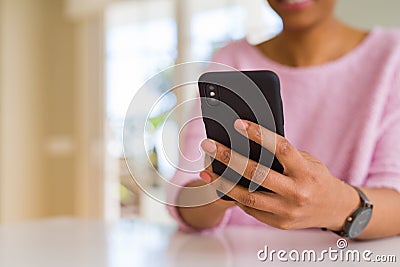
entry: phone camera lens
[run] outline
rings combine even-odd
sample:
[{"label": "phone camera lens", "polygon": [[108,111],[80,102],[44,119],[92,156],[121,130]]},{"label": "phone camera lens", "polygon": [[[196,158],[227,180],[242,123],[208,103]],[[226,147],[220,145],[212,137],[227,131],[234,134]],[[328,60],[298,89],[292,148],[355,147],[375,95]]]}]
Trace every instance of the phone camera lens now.
[{"label": "phone camera lens", "polygon": [[205,88],[206,88],[205,92],[206,98],[207,103],[212,106],[216,106],[219,105],[219,101],[218,97],[219,91],[219,87],[215,84],[210,83],[206,83]]}]

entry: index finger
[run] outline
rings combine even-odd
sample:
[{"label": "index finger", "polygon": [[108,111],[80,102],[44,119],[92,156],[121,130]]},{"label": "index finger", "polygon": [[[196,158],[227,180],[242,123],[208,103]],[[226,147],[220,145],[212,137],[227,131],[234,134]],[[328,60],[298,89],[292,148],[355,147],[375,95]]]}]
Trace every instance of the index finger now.
[{"label": "index finger", "polygon": [[[202,144],[202,147],[205,142],[212,142],[215,146],[214,159],[227,166],[242,177],[250,181],[249,190],[251,193],[259,186],[269,189],[279,194],[287,192],[292,186],[292,180],[288,177],[281,174],[261,164],[246,157],[215,141],[205,140]],[[212,171],[212,165],[208,165],[207,169]]]},{"label": "index finger", "polygon": [[299,166],[303,166],[304,159],[301,154],[287,139],[282,136],[275,133],[261,126],[250,121],[237,119],[234,125],[236,130],[250,139],[264,147],[276,156],[279,161],[287,172],[298,170]]}]

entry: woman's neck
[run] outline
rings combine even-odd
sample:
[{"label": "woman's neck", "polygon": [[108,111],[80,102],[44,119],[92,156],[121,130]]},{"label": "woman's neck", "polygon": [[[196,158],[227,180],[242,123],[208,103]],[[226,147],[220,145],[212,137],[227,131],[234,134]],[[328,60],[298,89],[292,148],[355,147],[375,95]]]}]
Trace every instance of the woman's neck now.
[{"label": "woman's neck", "polygon": [[332,18],[333,19],[327,19],[316,26],[305,29],[284,29],[279,35],[272,39],[259,45],[259,49],[269,58],[281,64],[296,67],[319,65],[336,59],[351,51],[364,39],[366,33],[349,27]]}]

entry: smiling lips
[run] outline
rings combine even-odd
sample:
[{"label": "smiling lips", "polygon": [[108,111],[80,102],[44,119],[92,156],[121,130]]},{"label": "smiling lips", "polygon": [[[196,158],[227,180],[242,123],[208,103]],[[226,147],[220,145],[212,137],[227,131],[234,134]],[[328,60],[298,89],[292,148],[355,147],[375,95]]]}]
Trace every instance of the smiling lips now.
[{"label": "smiling lips", "polygon": [[279,1],[284,9],[289,10],[301,10],[306,8],[315,2],[315,0],[283,0]]}]

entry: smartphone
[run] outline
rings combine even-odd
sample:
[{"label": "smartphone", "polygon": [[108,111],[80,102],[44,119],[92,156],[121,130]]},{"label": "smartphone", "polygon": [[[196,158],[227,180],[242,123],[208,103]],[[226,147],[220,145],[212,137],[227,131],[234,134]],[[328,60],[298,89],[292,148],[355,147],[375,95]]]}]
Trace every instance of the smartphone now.
[{"label": "smartphone", "polygon": [[[282,102],[280,92],[280,82],[277,74],[271,71],[219,71],[217,72],[207,72],[201,75],[198,80],[198,85],[200,96],[202,115],[207,137],[214,140],[251,159],[278,172],[283,173],[283,167],[273,153],[237,132],[234,128],[234,123],[237,118],[248,120],[258,124],[284,137],[284,120]],[[245,178],[230,168],[215,159],[212,159],[212,167],[214,172],[224,178],[244,187],[255,190],[268,191],[272,191]],[[221,192],[217,191],[218,196],[225,200],[233,200]]]}]

